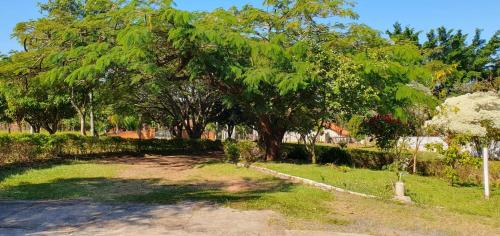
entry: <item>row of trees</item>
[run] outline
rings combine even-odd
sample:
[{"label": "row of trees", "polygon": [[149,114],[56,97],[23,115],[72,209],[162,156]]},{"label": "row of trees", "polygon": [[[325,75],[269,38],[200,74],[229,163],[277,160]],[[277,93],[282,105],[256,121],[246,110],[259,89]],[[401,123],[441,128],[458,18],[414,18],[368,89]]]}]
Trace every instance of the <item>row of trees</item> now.
[{"label": "row of trees", "polygon": [[422,124],[431,114],[438,101],[450,95],[473,90],[498,90],[498,61],[499,35],[498,31],[487,43],[481,38],[478,31],[470,44],[466,44],[466,35],[443,28],[427,33],[428,39],[423,45],[418,40],[418,32],[409,27],[403,28],[397,23],[389,33],[390,40],[368,26],[357,24],[329,24],[323,19],[357,18],[350,2],[342,0],[264,1],[264,9],[247,5],[241,8],[217,9],[211,12],[189,12],[175,9],[169,0],[51,0],[39,6],[46,15],[40,19],[18,23],[13,34],[24,47],[24,51],[16,51],[2,58],[0,65],[0,119],[9,122],[28,122],[36,133],[42,128],[53,134],[63,119],[78,117],[82,134],[86,133],[88,123],[92,135],[96,135],[96,120],[118,125],[117,117],[136,116],[139,124],[153,122],[169,128],[172,134],[180,137],[182,130],[186,130],[190,138],[199,138],[210,121],[228,125],[244,124],[257,130],[268,161],[280,157],[281,142],[286,131],[295,131],[304,134],[313,149],[318,132],[311,134],[311,130],[320,131],[325,123],[330,121],[339,122],[382,114],[392,114],[402,122],[407,122],[417,135]]}]

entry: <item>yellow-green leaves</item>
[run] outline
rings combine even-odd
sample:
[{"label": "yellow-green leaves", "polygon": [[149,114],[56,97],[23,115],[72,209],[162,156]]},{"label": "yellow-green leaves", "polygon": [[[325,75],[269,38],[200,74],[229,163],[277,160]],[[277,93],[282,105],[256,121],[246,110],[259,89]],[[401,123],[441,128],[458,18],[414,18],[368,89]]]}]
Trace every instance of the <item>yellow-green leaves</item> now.
[{"label": "yellow-green leaves", "polygon": [[149,44],[152,40],[152,36],[149,30],[145,27],[138,26],[136,27],[129,27],[121,31],[118,35],[117,39],[119,43],[127,48],[138,47],[142,47]]}]

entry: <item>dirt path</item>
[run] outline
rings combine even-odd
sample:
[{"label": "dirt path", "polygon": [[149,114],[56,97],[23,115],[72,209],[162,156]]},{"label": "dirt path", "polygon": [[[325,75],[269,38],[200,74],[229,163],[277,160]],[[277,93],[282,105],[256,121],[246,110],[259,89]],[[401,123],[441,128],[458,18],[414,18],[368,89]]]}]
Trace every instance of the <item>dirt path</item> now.
[{"label": "dirt path", "polygon": [[314,231],[293,231],[287,230],[269,222],[279,216],[271,211],[240,211],[205,203],[186,202],[172,205],[126,204],[106,204],[84,201],[2,201],[0,205],[0,235],[291,235],[354,235],[349,234]]}]

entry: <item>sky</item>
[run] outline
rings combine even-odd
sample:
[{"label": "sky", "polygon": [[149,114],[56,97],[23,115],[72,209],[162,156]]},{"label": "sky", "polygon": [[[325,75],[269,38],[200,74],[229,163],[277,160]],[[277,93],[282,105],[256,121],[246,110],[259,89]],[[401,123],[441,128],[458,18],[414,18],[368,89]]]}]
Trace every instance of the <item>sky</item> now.
[{"label": "sky", "polygon": [[[500,0],[357,0],[357,4],[354,9],[360,16],[356,23],[364,23],[376,29],[384,32],[391,27],[397,20],[404,26],[408,25],[419,31],[427,32],[428,30],[442,26],[455,29],[462,29],[464,33],[473,34],[475,29],[479,28],[483,30],[483,38],[490,38],[500,27]],[[37,18],[41,16],[37,6],[38,2],[47,0],[0,0],[0,52],[5,54],[12,50],[20,50],[21,46],[16,40],[11,38],[12,31],[16,23]],[[197,11],[212,10],[219,7],[227,8],[231,6],[241,6],[248,3],[257,6],[261,5],[262,0],[176,0],[176,7],[185,10]]]}]

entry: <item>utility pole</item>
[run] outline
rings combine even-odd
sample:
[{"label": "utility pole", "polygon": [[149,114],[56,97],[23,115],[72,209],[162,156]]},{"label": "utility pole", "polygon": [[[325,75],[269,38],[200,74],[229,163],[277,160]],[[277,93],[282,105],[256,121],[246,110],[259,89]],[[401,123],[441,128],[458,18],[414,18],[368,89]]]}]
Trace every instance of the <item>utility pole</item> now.
[{"label": "utility pole", "polygon": [[484,146],[483,149],[482,153],[483,155],[483,173],[484,193],[484,197],[485,199],[489,199],[490,194],[489,185],[489,179],[488,160],[489,158],[488,147]]}]

